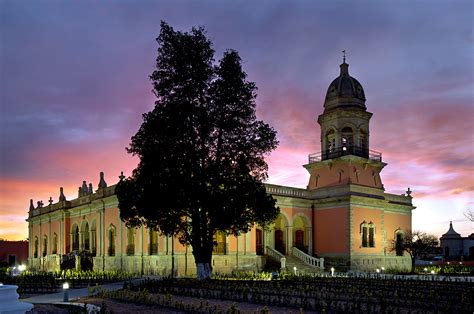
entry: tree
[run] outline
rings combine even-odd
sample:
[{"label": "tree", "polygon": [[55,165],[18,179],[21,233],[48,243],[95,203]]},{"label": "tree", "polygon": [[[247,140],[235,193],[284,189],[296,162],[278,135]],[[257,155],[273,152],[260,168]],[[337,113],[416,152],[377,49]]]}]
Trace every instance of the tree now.
[{"label": "tree", "polygon": [[139,164],[130,177],[118,183],[116,190],[122,219],[129,226],[145,226],[158,230],[166,236],[176,236],[182,244],[192,246],[199,279],[210,279],[214,235],[219,231],[232,236],[249,231],[255,223],[265,226],[274,221],[279,211],[273,198],[267,194],[263,183],[267,178],[267,166],[264,157],[277,147],[276,132],[269,125],[256,119],[255,107],[256,85],[246,80],[246,73],[242,70],[240,57],[236,51],[227,50],[217,66],[213,64],[214,52],[203,28],[193,28],[190,33],[176,31],[163,21],[158,39],[159,45],[155,71],[150,76],[157,99],[153,111],[143,114],[143,123],[138,131],[132,138],[128,152],[139,157]]},{"label": "tree", "polygon": [[408,231],[399,234],[402,235],[397,239],[392,239],[391,244],[390,251],[394,251],[397,252],[397,255],[406,251],[410,255],[411,259],[411,271],[414,272],[415,270],[415,261],[416,259],[425,255],[433,253],[438,245],[438,240],[435,235],[430,234],[420,231]]},{"label": "tree", "polygon": [[471,209],[467,209],[464,213],[464,215],[469,221],[474,222],[474,211]]}]

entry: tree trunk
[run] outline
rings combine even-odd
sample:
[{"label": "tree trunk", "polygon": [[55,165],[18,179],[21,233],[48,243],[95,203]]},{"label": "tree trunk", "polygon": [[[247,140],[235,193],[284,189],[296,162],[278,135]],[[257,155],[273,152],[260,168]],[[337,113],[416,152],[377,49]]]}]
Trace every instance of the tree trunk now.
[{"label": "tree trunk", "polygon": [[211,266],[212,258],[212,246],[211,249],[206,249],[204,248],[200,250],[194,250],[193,248],[193,253],[195,260],[197,272],[197,279],[201,281],[211,279],[212,271],[212,264]]}]

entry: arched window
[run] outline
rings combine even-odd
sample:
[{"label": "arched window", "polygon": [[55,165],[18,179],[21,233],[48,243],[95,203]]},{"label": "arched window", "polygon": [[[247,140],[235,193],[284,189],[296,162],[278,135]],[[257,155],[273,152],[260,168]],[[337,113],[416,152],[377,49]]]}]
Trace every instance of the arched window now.
[{"label": "arched window", "polygon": [[353,150],[353,132],[352,128],[348,127],[344,127],[341,132],[341,142],[342,150],[343,154],[344,152],[351,153]]},{"label": "arched window", "polygon": [[96,248],[97,246],[97,241],[96,224],[96,220],[93,220],[91,226],[90,235],[91,237],[90,242],[91,252],[93,256],[95,256],[97,252]]},{"label": "arched window", "polygon": [[72,241],[71,251],[74,251],[79,250],[79,229],[77,225],[75,223],[72,228],[71,235],[71,243]]},{"label": "arched window", "polygon": [[154,255],[158,254],[158,233],[156,230],[152,229],[150,229],[149,232],[149,255]]},{"label": "arched window", "polygon": [[135,234],[135,230],[132,226],[132,228],[127,228],[127,248],[126,252],[128,256],[136,254],[135,253]]},{"label": "arched window", "polygon": [[361,247],[375,247],[375,226],[372,222],[368,223],[364,222],[360,224],[361,243]]},{"label": "arched window", "polygon": [[52,250],[52,254],[57,254],[57,235],[58,234],[54,233],[53,238]]},{"label": "arched window", "polygon": [[256,254],[258,255],[262,255],[264,254],[263,245],[263,233],[261,229],[256,229]]},{"label": "arched window", "polygon": [[108,230],[108,240],[109,244],[108,247],[108,256],[114,256],[115,254],[115,227],[112,225],[111,225]]},{"label": "arched window", "polygon": [[335,131],[332,129],[331,129],[327,131],[326,136],[326,153],[329,153],[334,152],[335,148],[335,140],[336,136],[335,135]]},{"label": "arched window", "polygon": [[221,231],[217,231],[214,235],[213,240],[214,244],[213,249],[213,253],[216,254],[225,254],[227,253],[226,242],[226,235],[225,233]]},{"label": "arched window", "polygon": [[404,235],[402,230],[398,229],[395,233],[395,251],[397,256],[403,256],[404,246],[403,244],[404,240]]},{"label": "arched window", "polygon": [[38,237],[35,237],[34,244],[34,258],[37,258],[38,256],[38,248],[39,244]]},{"label": "arched window", "polygon": [[89,226],[88,222],[83,222],[82,227],[81,233],[82,239],[82,250],[90,250],[90,239],[89,230]]},{"label": "arched window", "polygon": [[47,235],[44,235],[43,240],[43,252],[42,254],[44,258],[47,255],[48,241]]}]

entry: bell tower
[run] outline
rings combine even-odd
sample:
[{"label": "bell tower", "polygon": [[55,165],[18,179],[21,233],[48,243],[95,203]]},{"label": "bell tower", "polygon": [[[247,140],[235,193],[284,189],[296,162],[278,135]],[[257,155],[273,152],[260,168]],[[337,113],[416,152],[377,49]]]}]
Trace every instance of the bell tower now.
[{"label": "bell tower", "polygon": [[309,155],[308,164],[303,166],[311,173],[308,188],[310,190],[342,185],[353,184],[382,189],[383,185],[380,176],[380,172],[386,164],[382,162],[382,153],[370,150],[369,141],[369,125],[372,113],[368,112],[365,103],[366,99],[362,85],[354,78],[349,75],[349,66],[346,62],[344,57],[343,62],[340,66],[340,75],[329,85],[325,99],[323,113],[319,116],[317,121],[320,125],[321,131],[320,137],[321,145],[321,152]]}]

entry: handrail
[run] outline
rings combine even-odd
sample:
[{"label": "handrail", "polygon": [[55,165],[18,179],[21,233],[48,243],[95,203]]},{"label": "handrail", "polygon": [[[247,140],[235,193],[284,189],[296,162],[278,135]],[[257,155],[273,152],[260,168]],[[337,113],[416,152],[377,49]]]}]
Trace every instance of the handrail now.
[{"label": "handrail", "polygon": [[347,155],[352,155],[357,156],[375,161],[382,162],[382,153],[357,146],[348,146],[346,147],[341,147],[315,153],[309,154],[308,159],[309,164],[317,162],[324,160],[335,158]]},{"label": "handrail", "polygon": [[266,254],[271,258],[278,262],[280,262],[281,268],[282,269],[286,268],[286,257],[281,253],[274,249],[269,247],[270,246],[266,246]]},{"label": "handrail", "polygon": [[306,264],[311,266],[320,268],[324,271],[324,258],[316,258],[305,253],[293,246],[292,249],[292,255],[296,257]]}]

